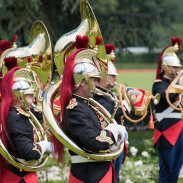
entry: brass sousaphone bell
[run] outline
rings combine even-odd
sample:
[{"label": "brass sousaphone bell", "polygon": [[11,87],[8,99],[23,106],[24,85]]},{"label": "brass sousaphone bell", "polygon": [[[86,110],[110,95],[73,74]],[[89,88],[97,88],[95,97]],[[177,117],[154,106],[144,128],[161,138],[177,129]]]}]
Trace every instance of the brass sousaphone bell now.
[{"label": "brass sousaphone bell", "polygon": [[[57,42],[55,46],[54,53],[54,61],[58,72],[61,78],[63,73],[64,68],[64,64],[68,57],[73,50],[77,48],[72,45],[76,40],[76,35],[80,35],[82,36],[87,35],[89,38],[89,45],[94,48],[96,43],[96,37],[97,37],[103,40],[101,32],[94,14],[87,0],[80,0],[81,23],[78,28],[68,33],[63,35]],[[87,158],[102,161],[111,160],[119,156],[123,152],[124,143],[121,144],[116,151],[106,153],[102,152],[98,153],[89,153],[81,148],[68,137],[61,128],[55,118],[53,108],[54,107],[53,103],[55,99],[58,95],[59,90],[62,80],[60,80],[49,88],[46,92],[43,99],[43,112],[47,122],[49,128],[58,140],[64,145],[71,150],[77,154]],[[107,70],[107,62],[105,49],[103,41],[99,46],[98,54],[95,62],[100,69],[104,72]],[[89,103],[100,110],[97,111],[107,124],[112,123],[116,123],[116,121],[112,118],[110,113],[106,109],[93,99],[89,99]]]},{"label": "brass sousaphone bell", "polygon": [[[52,51],[50,38],[47,30],[44,24],[40,21],[36,21],[32,26],[30,33],[29,45],[27,46],[17,48],[15,43],[13,47],[5,51],[1,56],[0,60],[0,64],[3,76],[6,74],[7,70],[4,63],[4,59],[10,57],[14,57],[17,59],[17,63],[20,68],[19,70],[21,71],[19,74],[27,73],[33,82],[33,86],[35,90],[35,95],[36,99],[37,107],[41,112],[42,105],[43,95],[45,91],[49,86],[51,81],[52,73]],[[40,169],[44,166],[48,159],[48,155],[44,155],[40,160],[34,161],[24,161],[26,160],[16,158],[8,152],[1,139],[0,140],[0,152],[3,157],[10,163],[19,169],[23,169],[29,171],[36,171]],[[40,123],[34,115],[30,111],[26,111],[30,114],[30,121],[34,128],[36,128],[36,133],[38,141],[48,140],[45,131]]]}]

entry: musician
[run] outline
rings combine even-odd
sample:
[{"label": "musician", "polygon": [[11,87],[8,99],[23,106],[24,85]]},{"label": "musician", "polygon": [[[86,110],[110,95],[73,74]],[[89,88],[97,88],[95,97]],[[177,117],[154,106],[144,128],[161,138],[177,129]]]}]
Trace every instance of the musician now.
[{"label": "musician", "polygon": [[[103,94],[99,93],[99,94],[96,93],[93,98],[106,108],[112,115],[116,107],[114,102],[107,94],[110,94],[112,97],[117,99],[114,94],[111,90],[115,85],[116,80],[116,76],[118,75],[117,71],[113,63],[115,58],[115,49],[114,45],[108,44],[106,44],[105,47],[108,59],[108,71],[106,75],[104,77],[106,78],[100,78],[99,85],[97,88],[105,94]],[[119,175],[122,163],[124,163],[124,156],[126,157],[127,152],[127,148],[126,143],[125,144],[125,154],[123,150],[123,152],[118,158],[114,160],[113,164],[115,171],[115,177],[117,183]],[[115,120],[116,118],[117,123],[121,125],[121,119],[123,122],[123,118],[122,120],[123,114],[121,108],[118,108],[115,115]],[[128,141],[128,134],[126,131],[126,137],[125,142],[127,141]]]},{"label": "musician", "polygon": [[[30,108],[31,104],[35,101],[34,96],[35,91],[31,83],[32,83],[26,74],[27,71],[23,70],[18,67],[12,68],[6,73],[1,82],[1,89],[0,87],[1,95],[0,122],[2,129],[1,138],[5,146],[12,155],[17,158],[28,161],[40,159],[46,151],[51,152],[51,144],[46,141],[41,141],[37,143],[37,139],[35,131],[30,121],[30,113],[27,112]],[[37,182],[37,177],[36,172],[31,172],[22,170],[12,165],[0,156],[0,168],[1,172],[0,183],[28,183]],[[13,59],[14,61],[17,59]]]},{"label": "musician", "polygon": [[[155,124],[154,139],[154,144],[156,148],[157,146],[159,157],[159,168],[160,166],[159,175],[159,183],[172,183],[177,182],[180,170],[182,166],[183,162],[183,134],[182,127],[183,125],[181,117],[180,111],[174,109],[168,104],[166,100],[165,93],[168,87],[179,71],[181,66],[180,61],[176,54],[180,47],[181,40],[178,38],[172,38],[172,45],[165,48],[162,52],[159,59],[156,78],[157,80],[154,82],[152,90],[154,96],[159,92],[161,96],[160,102],[155,107],[155,116],[157,120]],[[176,93],[170,93],[169,96],[171,102],[176,106],[178,106],[180,102],[180,96]]]},{"label": "musician", "polygon": [[[65,65],[64,70],[63,77],[60,94],[61,100],[61,105],[63,124],[63,128],[65,132],[68,136],[72,140],[83,149],[89,152],[96,153],[102,151],[111,152],[112,148],[116,148],[115,143],[120,143],[124,138],[125,129],[123,127],[116,124],[112,124],[108,125],[105,129],[102,129],[99,119],[97,114],[93,108],[89,103],[88,98],[93,97],[93,90],[98,86],[99,72],[97,68],[94,63],[94,58],[98,53],[97,49],[90,49],[88,45],[89,45],[89,38],[86,36],[76,36],[76,45],[80,44],[79,48],[77,45],[77,50],[73,51],[68,58]],[[110,161],[98,161],[85,158],[76,154],[70,150],[71,160],[71,169],[69,179],[69,183],[79,183],[84,182],[91,183],[95,182],[108,183],[115,182],[113,169]],[[118,135],[121,135],[121,140],[118,140]],[[61,152],[58,153],[61,155]]]}]

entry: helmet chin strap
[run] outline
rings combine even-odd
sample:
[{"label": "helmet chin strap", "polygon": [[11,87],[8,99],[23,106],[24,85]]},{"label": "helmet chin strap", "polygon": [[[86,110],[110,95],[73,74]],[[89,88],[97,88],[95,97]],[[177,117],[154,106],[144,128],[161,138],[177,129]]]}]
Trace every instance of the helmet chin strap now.
[{"label": "helmet chin strap", "polygon": [[109,88],[111,87],[109,82],[106,77],[106,74],[102,73],[101,75],[104,80]]},{"label": "helmet chin strap", "polygon": [[24,103],[25,107],[27,111],[29,110],[29,106],[26,99],[25,94],[21,92],[21,97]]},{"label": "helmet chin strap", "polygon": [[162,64],[162,65],[165,70],[171,75],[171,79],[174,79],[176,76],[176,74],[171,71],[165,62]]},{"label": "helmet chin strap", "polygon": [[89,77],[84,77],[85,80],[87,84],[90,88],[91,92],[94,92],[92,84]]},{"label": "helmet chin strap", "polygon": [[24,93],[20,91],[13,91],[14,93],[15,98],[17,99],[19,95],[23,101],[24,105],[26,110],[29,110],[29,105],[28,104]]},{"label": "helmet chin strap", "polygon": [[169,74],[173,74],[171,70],[169,68],[165,62],[162,64],[162,65],[164,69],[168,71]]}]

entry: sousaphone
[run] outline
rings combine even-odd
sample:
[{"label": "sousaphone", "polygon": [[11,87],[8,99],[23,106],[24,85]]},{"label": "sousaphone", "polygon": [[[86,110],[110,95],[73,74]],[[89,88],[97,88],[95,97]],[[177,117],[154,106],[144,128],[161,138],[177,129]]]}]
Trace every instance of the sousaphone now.
[{"label": "sousaphone", "polygon": [[[76,41],[76,35],[82,35],[80,36],[87,35],[89,38],[89,45],[94,48],[96,43],[96,37],[103,40],[101,32],[94,14],[87,0],[80,0],[81,23],[78,28],[68,33],[63,35],[57,42],[55,46],[54,53],[54,61],[61,79],[62,75],[64,67],[64,63],[66,62],[67,58],[76,48],[73,43]],[[87,158],[102,161],[111,160],[119,156],[123,152],[124,143],[121,144],[116,151],[107,153],[102,152],[93,154],[81,148],[68,137],[64,132],[56,120],[54,113],[54,102],[56,97],[59,97],[58,94],[62,79],[60,80],[49,88],[46,92],[43,99],[43,112],[47,122],[49,128],[58,140],[65,146],[77,154]],[[111,115],[106,109],[93,99],[89,99],[89,103],[94,106],[98,113],[104,120],[108,124],[113,123],[117,122],[111,116]],[[97,66],[101,71],[106,72],[107,68],[107,62],[105,49],[103,41],[98,48],[98,54],[95,62]]]},{"label": "sousaphone", "polygon": [[[52,73],[52,51],[50,38],[47,30],[44,24],[40,21],[36,21],[32,26],[30,33],[29,45],[27,46],[17,48],[16,44],[14,42],[14,46],[3,53],[0,59],[0,64],[3,76],[6,74],[7,70],[6,65],[5,67],[4,59],[10,57],[16,57],[18,66],[22,69],[22,71],[30,72],[31,77],[33,81],[33,85],[35,89],[35,93],[37,108],[38,110],[42,111],[42,105],[43,95],[46,90],[49,86],[51,81]],[[16,158],[8,152],[0,137],[0,154],[10,163],[19,169],[23,169],[29,171],[36,171],[40,169],[44,166],[48,159],[48,155],[43,156],[40,160],[34,161],[24,161],[26,160]],[[36,130],[37,139],[40,141],[47,140],[47,137],[45,131],[40,123],[34,115],[30,111],[26,111],[30,114],[31,123]]]}]

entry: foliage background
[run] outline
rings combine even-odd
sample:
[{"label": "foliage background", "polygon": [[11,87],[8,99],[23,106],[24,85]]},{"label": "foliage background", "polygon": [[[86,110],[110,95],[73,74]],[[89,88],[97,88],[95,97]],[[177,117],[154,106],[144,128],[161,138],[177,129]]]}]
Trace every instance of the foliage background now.
[{"label": "foliage background", "polygon": [[[181,37],[183,32],[183,1],[179,0],[163,0],[165,1],[157,0],[104,0],[88,0],[96,16],[102,32],[105,43],[115,44],[118,48],[125,48],[131,46],[144,46],[149,48],[149,52],[152,53],[155,47],[166,47],[170,42],[170,37]],[[44,22],[47,27],[54,46],[60,36],[76,28],[80,23],[79,0],[34,0],[0,0],[0,10],[1,14],[0,19],[0,40],[11,40],[12,35],[18,35],[18,46],[27,45],[29,41],[29,33],[31,26],[35,20],[40,20]]]}]

